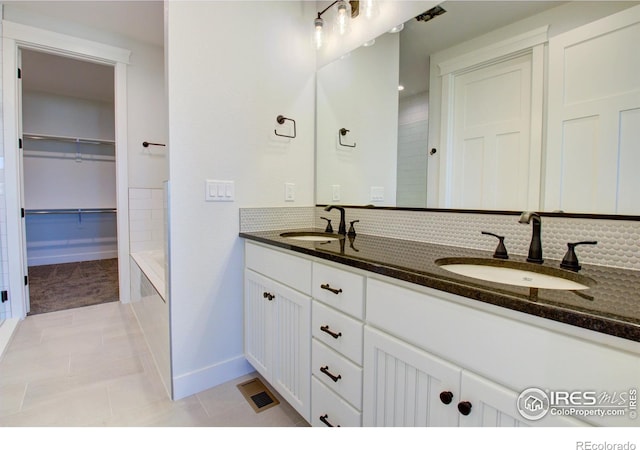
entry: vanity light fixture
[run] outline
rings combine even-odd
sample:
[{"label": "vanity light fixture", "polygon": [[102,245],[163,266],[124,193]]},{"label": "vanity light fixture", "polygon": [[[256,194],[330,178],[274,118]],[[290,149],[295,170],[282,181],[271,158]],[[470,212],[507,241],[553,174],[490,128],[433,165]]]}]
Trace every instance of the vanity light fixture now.
[{"label": "vanity light fixture", "polygon": [[379,12],[378,3],[376,0],[360,0],[360,9],[364,17],[368,20],[373,18],[377,16]]},{"label": "vanity light fixture", "polygon": [[[314,20],[314,41],[316,49],[320,49],[324,44],[325,23],[322,15],[335,5],[335,15],[334,30],[339,35],[345,35],[350,32],[351,20],[359,15],[361,1],[357,0],[346,1],[348,0],[336,0],[322,11],[317,13],[317,17]],[[372,17],[372,14],[376,14],[376,0],[368,0],[363,2],[366,8],[365,13],[366,17]]]}]

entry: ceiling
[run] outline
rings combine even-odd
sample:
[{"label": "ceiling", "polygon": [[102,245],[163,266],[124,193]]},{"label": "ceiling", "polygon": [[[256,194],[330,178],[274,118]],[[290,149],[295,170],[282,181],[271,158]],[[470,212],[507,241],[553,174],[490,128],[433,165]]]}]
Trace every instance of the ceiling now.
[{"label": "ceiling", "polygon": [[15,10],[22,10],[42,16],[52,18],[61,23],[73,23],[105,32],[118,34],[142,42],[160,46],[164,46],[164,1],[157,0],[119,1],[121,0],[63,1],[52,0],[44,1],[6,1],[2,3]]}]

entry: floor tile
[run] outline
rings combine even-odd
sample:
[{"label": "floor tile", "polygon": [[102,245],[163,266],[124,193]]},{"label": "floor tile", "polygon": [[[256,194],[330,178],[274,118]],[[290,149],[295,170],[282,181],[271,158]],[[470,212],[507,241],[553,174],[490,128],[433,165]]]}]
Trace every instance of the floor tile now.
[{"label": "floor tile", "polygon": [[171,400],[156,368],[155,363],[130,305],[115,302],[30,316],[21,322],[0,364],[0,426],[11,427],[31,426],[42,427],[64,427],[75,426],[98,427],[290,427],[309,426],[299,414],[265,383],[282,403],[256,414],[237,388],[238,384],[259,375],[252,373],[178,401]]}]

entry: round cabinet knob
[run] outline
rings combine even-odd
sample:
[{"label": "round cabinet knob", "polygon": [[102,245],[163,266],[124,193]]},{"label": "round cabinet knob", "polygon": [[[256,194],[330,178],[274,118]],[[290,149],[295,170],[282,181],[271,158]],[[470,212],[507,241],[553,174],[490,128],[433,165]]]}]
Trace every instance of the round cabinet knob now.
[{"label": "round cabinet knob", "polygon": [[448,391],[444,391],[440,393],[440,399],[442,403],[447,405],[451,403],[454,397],[452,392]]},{"label": "round cabinet knob", "polygon": [[472,404],[467,401],[463,401],[457,404],[458,409],[461,414],[466,416],[470,414],[472,408]]}]

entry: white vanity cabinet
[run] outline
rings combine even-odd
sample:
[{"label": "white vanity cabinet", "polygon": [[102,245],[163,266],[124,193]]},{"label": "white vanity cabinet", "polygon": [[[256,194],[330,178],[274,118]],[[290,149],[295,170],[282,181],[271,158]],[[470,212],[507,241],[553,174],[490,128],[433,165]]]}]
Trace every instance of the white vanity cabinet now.
[{"label": "white vanity cabinet", "polygon": [[529,388],[537,388],[545,392],[592,393],[614,396],[630,395],[640,379],[640,351],[624,340],[518,312],[346,266],[246,242],[245,297],[245,354],[250,362],[313,426],[638,426],[631,413],[621,416],[565,416],[548,413],[540,420],[527,420],[518,409],[518,397]]},{"label": "white vanity cabinet", "polygon": [[518,396],[526,389],[535,387],[544,391],[618,393],[636,387],[640,376],[640,367],[638,355],[471,307],[455,301],[456,296],[425,288],[418,291],[370,277],[367,281],[366,320],[364,346],[364,384],[363,426],[437,425],[470,426],[579,426],[583,425],[634,426],[637,422],[628,416],[584,417],[584,421],[567,416],[548,414],[539,420],[531,421],[524,418],[516,408]]},{"label": "white vanity cabinet", "polygon": [[362,394],[363,327],[364,305],[364,275],[340,268],[313,261],[312,292],[313,296],[312,321],[312,426],[361,426]]},{"label": "white vanity cabinet", "polygon": [[248,243],[246,244],[245,265],[244,319],[245,355],[248,361],[278,392],[289,403],[308,421],[310,421],[310,406],[311,374],[310,370],[311,342],[311,299],[310,295],[311,261]]}]

